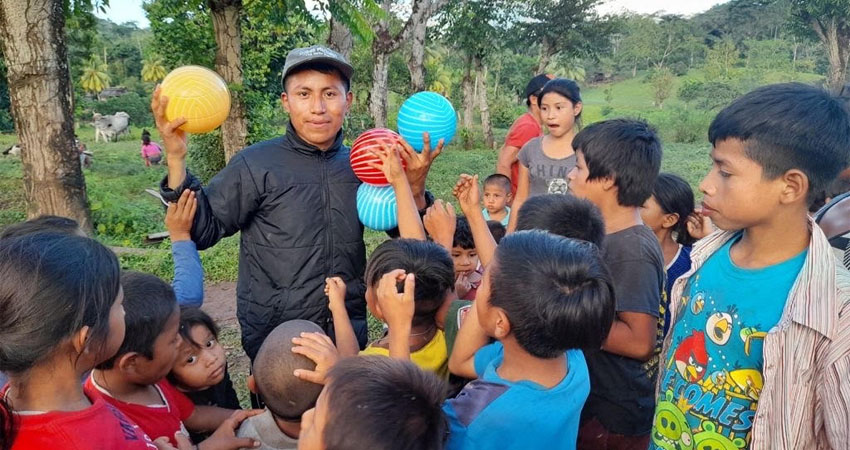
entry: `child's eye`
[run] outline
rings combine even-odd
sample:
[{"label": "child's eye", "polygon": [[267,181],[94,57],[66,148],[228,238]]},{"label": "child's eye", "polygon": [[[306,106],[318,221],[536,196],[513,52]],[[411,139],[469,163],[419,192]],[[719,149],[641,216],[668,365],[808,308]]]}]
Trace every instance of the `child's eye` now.
[{"label": "child's eye", "polygon": [[216,342],[216,339],[211,339],[207,342],[206,346],[207,348],[211,348],[215,346]]},{"label": "child's eye", "polygon": [[194,355],[187,357],[186,362],[188,364],[192,364],[196,362],[197,360],[197,356]]},{"label": "child's eye", "polygon": [[720,176],[724,178],[728,178],[731,177],[731,174],[727,172],[720,170],[719,172]]}]

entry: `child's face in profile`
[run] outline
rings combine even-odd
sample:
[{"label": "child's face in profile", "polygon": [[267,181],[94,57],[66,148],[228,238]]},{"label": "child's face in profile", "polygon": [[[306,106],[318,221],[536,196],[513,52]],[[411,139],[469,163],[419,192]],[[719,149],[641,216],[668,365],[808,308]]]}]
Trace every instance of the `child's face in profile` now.
[{"label": "child's face in profile", "polygon": [[328,385],[326,385],[317,399],[315,407],[304,412],[301,422],[301,430],[299,436],[297,450],[325,450],[324,435],[324,431],[327,424],[328,416],[328,407],[329,403],[328,396]]},{"label": "child's face in profile", "polygon": [[599,206],[598,195],[602,187],[598,180],[588,181],[589,171],[583,152],[577,150],[576,155],[576,164],[568,174],[569,189],[576,197],[586,199]]},{"label": "child's face in profile", "polygon": [[654,195],[648,198],[640,210],[641,217],[645,225],[650,228],[653,232],[657,233],[665,229],[671,228],[677,221],[679,217],[675,214],[670,214],[665,212],[658,203]]},{"label": "child's face in profile", "polygon": [[206,325],[196,324],[188,331],[193,342],[183,339],[179,346],[177,359],[172,370],[172,374],[180,388],[191,391],[202,390],[215,385],[223,380],[226,364],[225,351],[211,331]]},{"label": "child's face in profile", "polygon": [[476,270],[479,263],[479,259],[475,248],[469,249],[465,249],[458,246],[452,247],[451,255],[454,265],[455,276],[466,275]]},{"label": "child's face in profile", "polygon": [[763,167],[745,155],[744,143],[737,139],[727,139],[716,142],[711,154],[713,161],[712,167],[700,184],[699,188],[703,193],[702,214],[709,217],[717,227],[726,230],[735,230],[744,229],[765,221],[774,215],[785,185],[782,175],[773,180],[763,178]]},{"label": "child's face in profile", "polygon": [[166,322],[163,330],[154,342],[153,357],[149,359],[140,355],[137,361],[136,368],[136,373],[140,378],[137,382],[144,384],[154,384],[166,377],[173,367],[178,354],[178,348],[181,342],[181,338],[179,334],[179,322],[180,316],[179,309],[175,307],[174,311]]},{"label": "child's face in profile", "polygon": [[492,183],[484,185],[484,195],[483,200],[484,206],[491,215],[500,213],[505,210],[505,208],[510,198],[510,192],[506,192],[504,188],[498,184]]}]

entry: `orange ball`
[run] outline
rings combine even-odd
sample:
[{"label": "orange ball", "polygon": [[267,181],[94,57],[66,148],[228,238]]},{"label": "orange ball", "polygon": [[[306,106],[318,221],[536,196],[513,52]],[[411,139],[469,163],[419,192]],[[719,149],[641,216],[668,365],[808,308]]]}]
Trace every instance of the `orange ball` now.
[{"label": "orange ball", "polygon": [[166,76],[161,85],[161,95],[168,97],[168,103],[165,114],[167,120],[171,121],[183,116],[188,121],[179,128],[189,133],[205,133],[211,131],[220,126],[229,114],[231,102],[230,93],[224,80],[215,72],[207,68],[199,66],[183,66],[173,70]]}]

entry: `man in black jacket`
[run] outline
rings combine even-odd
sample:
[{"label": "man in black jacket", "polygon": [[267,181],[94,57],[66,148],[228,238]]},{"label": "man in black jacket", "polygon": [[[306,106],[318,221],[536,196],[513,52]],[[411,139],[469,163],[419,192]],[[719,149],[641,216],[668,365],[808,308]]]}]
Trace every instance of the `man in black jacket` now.
[{"label": "man in black jacket", "polygon": [[[291,51],[286,60],[283,72],[281,101],[290,118],[286,135],[251,145],[235,155],[224,169],[202,188],[199,180],[186,170],[186,134],[177,128],[186,122],[183,118],[167,123],[164,113],[167,99],[155,91],[152,104],[157,125],[166,149],[168,174],[161,184],[161,194],[167,201],[176,201],[183,189],[196,190],[198,206],[191,234],[199,249],[209,248],[222,238],[241,231],[237,293],[237,315],[241,327],[243,348],[252,360],[268,333],[282,322],[294,319],[309,319],[331,332],[332,323],[323,290],[326,277],[341,276],[347,285],[346,305],[361,344],[365,345],[367,330],[363,279],[366,257],[362,226],[357,216],[356,193],[360,182],[349,165],[349,149],[343,145],[343,120],[351,105],[353,96],[349,90],[353,67],[340,55],[324,47],[315,46]],[[433,152],[423,152],[408,162],[407,174],[420,208],[425,208],[424,179],[430,164],[439,152],[439,148]]]}]

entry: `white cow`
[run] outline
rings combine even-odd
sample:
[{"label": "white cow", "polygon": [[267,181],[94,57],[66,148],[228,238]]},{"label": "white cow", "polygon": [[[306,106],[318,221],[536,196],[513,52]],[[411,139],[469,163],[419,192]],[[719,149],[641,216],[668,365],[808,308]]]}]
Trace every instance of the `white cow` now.
[{"label": "white cow", "polygon": [[130,131],[129,124],[129,115],[125,112],[121,111],[111,115],[103,115],[96,113],[93,115],[95,131],[95,141],[98,142],[101,136],[105,142],[116,141],[123,134],[129,135]]}]

